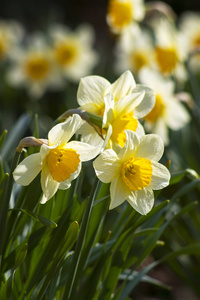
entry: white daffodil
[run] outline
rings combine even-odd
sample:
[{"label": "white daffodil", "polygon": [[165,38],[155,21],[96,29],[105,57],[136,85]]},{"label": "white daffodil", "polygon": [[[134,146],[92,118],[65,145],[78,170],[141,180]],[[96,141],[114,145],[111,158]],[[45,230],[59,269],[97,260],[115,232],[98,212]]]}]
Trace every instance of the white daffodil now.
[{"label": "white daffodil", "polygon": [[107,18],[107,22],[111,29],[114,33],[120,33],[127,29],[132,23],[141,21],[143,19],[145,12],[144,0],[109,0],[108,7]]},{"label": "white daffodil", "polygon": [[166,76],[167,75],[174,74],[179,81],[183,81],[186,80],[187,76],[184,64],[188,54],[184,37],[183,37],[182,33],[179,32],[174,23],[171,22],[164,18],[159,18],[154,20],[153,27],[155,35],[155,57],[159,71]]},{"label": "white daffodil", "polygon": [[[126,140],[125,131],[127,129],[140,132],[140,134],[145,134],[141,126],[138,121],[138,119],[143,117],[150,112],[154,105],[155,101],[154,92],[145,86],[140,85],[136,85],[135,81],[130,71],[126,71],[112,84],[105,79],[99,76],[89,76],[81,79],[78,90],[77,97],[80,108],[90,113],[103,117],[103,123],[102,128],[106,130],[103,133],[109,143],[106,147],[113,147],[118,145],[123,147]],[[83,135],[83,140],[86,139],[88,143],[94,144],[94,142],[101,147],[104,142],[100,138],[92,127],[86,131],[86,125],[84,125],[84,130],[80,131]]]},{"label": "white daffodil", "polygon": [[130,29],[126,31],[120,36],[116,45],[116,72],[122,72],[128,69],[130,69],[134,74],[138,74],[141,68],[146,67],[155,68],[155,56],[153,42],[152,38],[150,34],[147,30],[143,29],[135,25],[130,27]]},{"label": "white daffodil", "polygon": [[189,61],[191,69],[196,72],[200,72],[200,53],[199,55],[200,49],[200,13],[198,12],[189,12],[182,14],[182,15],[180,19],[180,32],[182,33],[190,55],[190,61]]},{"label": "white daffodil", "polygon": [[104,183],[111,183],[110,188],[110,194],[111,200],[109,209],[112,209],[118,206],[127,200],[133,208],[141,214],[145,215],[152,209],[154,202],[154,197],[153,190],[158,190],[164,188],[169,184],[170,174],[166,167],[159,163],[158,162],[163,154],[164,148],[162,140],[159,136],[152,134],[139,137],[135,132],[126,130],[127,140],[125,145],[118,154],[111,149],[107,149],[96,158],[93,164],[97,177]]},{"label": "white daffodil", "polygon": [[70,139],[75,133],[82,123],[82,119],[78,115],[74,115],[68,118],[66,122],[56,125],[49,131],[48,138],[48,144],[43,144],[40,149],[40,153],[33,154],[24,159],[16,168],[13,173],[14,180],[18,183],[24,186],[29,185],[41,170],[41,184],[43,195],[41,203],[44,203],[51,198],[52,198],[58,189],[67,189],[71,186],[71,181],[75,179],[79,175],[81,168],[81,162],[91,160],[99,153],[99,149],[78,141],[69,141]]},{"label": "white daffodil", "polygon": [[2,20],[0,20],[0,61],[2,61],[7,58],[8,58],[10,54],[14,51],[17,46],[21,41],[24,33],[22,28],[20,24],[15,21],[7,20],[8,21]]},{"label": "white daffodil", "polygon": [[155,105],[152,110],[145,118],[145,128],[149,131],[157,134],[161,136],[166,146],[169,142],[168,129],[178,130],[184,127],[190,120],[190,116],[185,108],[175,96],[175,86],[174,82],[170,79],[163,78],[160,74],[154,71],[146,69],[142,69],[140,73],[140,81],[150,87],[155,91],[156,99]]},{"label": "white daffodil", "polygon": [[19,49],[12,56],[12,64],[9,70],[7,75],[7,79],[10,84],[14,86],[26,87],[30,95],[34,98],[39,98],[42,96],[46,89],[60,89],[64,83],[61,77],[57,71],[53,59],[52,52],[41,34],[36,34],[27,39],[27,47]]},{"label": "white daffodil", "polygon": [[60,25],[55,25],[50,28],[49,33],[52,40],[52,44],[54,56],[54,59],[56,63],[58,68],[66,78],[76,82],[82,77],[90,74],[92,70],[98,61],[98,56],[95,50],[92,48],[94,40],[94,31],[89,25],[83,24],[77,28],[76,31],[72,31],[68,28],[64,26]]}]

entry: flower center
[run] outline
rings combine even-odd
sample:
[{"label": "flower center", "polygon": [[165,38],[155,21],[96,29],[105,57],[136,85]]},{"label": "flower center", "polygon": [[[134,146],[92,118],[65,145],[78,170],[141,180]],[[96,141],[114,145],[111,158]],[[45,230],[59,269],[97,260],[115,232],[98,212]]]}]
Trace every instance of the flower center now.
[{"label": "flower center", "polygon": [[50,68],[50,65],[48,60],[43,55],[39,54],[30,56],[25,63],[25,71],[28,77],[29,77],[34,80],[41,80],[45,78],[49,72]]},{"label": "flower center", "polygon": [[55,148],[56,149],[51,149],[47,157],[47,163],[49,171],[54,180],[58,182],[64,181],[70,178],[71,174],[75,172],[77,169],[80,162],[79,155],[80,154],[77,154],[75,150],[71,149]]},{"label": "flower center", "polygon": [[177,63],[178,59],[177,53],[175,49],[172,48],[166,49],[158,47],[156,49],[156,59],[160,68],[161,72],[166,73],[171,72],[175,67]]},{"label": "flower center", "polygon": [[55,49],[55,53],[56,59],[59,65],[64,66],[65,66],[71,63],[74,59],[77,54],[77,49],[76,45],[70,44],[72,43],[68,44],[70,43],[66,41],[58,44]]},{"label": "flower center", "polygon": [[7,46],[5,42],[3,40],[3,36],[1,37],[0,35],[0,60],[3,60],[6,55],[7,50]]},{"label": "flower center", "polygon": [[147,65],[148,61],[148,57],[147,57],[146,53],[138,52],[133,52],[131,59],[132,63],[132,64],[136,70],[138,72],[143,66]]},{"label": "flower center", "polygon": [[108,15],[109,15],[114,26],[118,28],[122,28],[130,23],[132,19],[132,6],[130,2],[131,1],[124,2],[120,2],[116,0],[110,0],[108,8]]},{"label": "flower center", "polygon": [[194,40],[193,43],[195,48],[200,46],[200,35],[197,35]]},{"label": "flower center", "polygon": [[112,123],[112,132],[111,139],[118,144],[123,147],[125,145],[126,141],[126,137],[125,130],[129,130],[136,131],[138,124],[138,123],[137,119],[134,118],[133,113],[134,112],[129,112],[131,113],[125,115],[114,119],[114,120]]},{"label": "flower center", "polygon": [[165,106],[161,97],[161,96],[157,94],[156,97],[156,99],[155,104],[153,108],[150,112],[150,113],[145,116],[145,119],[150,122],[154,122],[160,117],[164,115],[165,107]]},{"label": "flower center", "polygon": [[135,191],[140,190],[145,187],[149,185],[151,181],[152,172],[152,168],[151,161],[148,160],[144,158],[135,158],[131,157],[127,162],[123,163],[122,168],[122,178],[124,182],[129,188],[131,190]]}]

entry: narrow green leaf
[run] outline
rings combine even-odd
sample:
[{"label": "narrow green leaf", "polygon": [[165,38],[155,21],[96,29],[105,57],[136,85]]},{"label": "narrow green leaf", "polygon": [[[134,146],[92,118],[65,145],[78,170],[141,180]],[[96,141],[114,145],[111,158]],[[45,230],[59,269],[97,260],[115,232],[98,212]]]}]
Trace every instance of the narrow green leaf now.
[{"label": "narrow green leaf", "polygon": [[1,148],[2,147],[5,140],[7,134],[7,130],[3,130],[5,131],[1,134],[0,139],[0,150]]}]

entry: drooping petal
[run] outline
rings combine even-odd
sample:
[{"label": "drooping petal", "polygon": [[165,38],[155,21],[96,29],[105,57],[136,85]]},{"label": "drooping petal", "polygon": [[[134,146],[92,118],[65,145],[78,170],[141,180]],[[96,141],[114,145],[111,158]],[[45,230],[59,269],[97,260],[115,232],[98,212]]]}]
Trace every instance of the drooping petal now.
[{"label": "drooping petal", "polygon": [[124,147],[121,149],[118,155],[119,159],[122,160],[128,160],[131,156],[135,156],[136,151],[137,153],[138,146],[140,142],[139,137],[135,132],[129,130],[125,130],[126,134],[127,140]]},{"label": "drooping petal", "polygon": [[131,192],[129,188],[124,184],[120,177],[116,177],[112,180],[111,184],[110,189],[111,202],[110,203],[109,209],[112,209],[118,206],[124,202],[127,199]]},{"label": "drooping petal", "polygon": [[103,128],[108,127],[110,122],[112,122],[112,121],[114,117],[113,111],[114,103],[114,98],[112,94],[107,94],[104,98],[105,108],[103,116],[103,122],[102,126]]},{"label": "drooping petal", "polygon": [[136,156],[137,157],[141,157],[145,158],[149,160],[159,161],[163,154],[164,150],[164,145],[162,140],[161,137],[155,134],[150,134],[140,137],[140,144],[137,151]]},{"label": "drooping petal", "polygon": [[111,182],[115,176],[117,176],[119,172],[120,168],[120,166],[118,158],[116,153],[111,149],[107,149],[98,157],[97,157],[93,163],[94,168],[97,176],[102,182],[107,183]]},{"label": "drooping petal", "polygon": [[146,188],[143,188],[143,189],[136,191],[132,191],[127,200],[134,209],[138,212],[143,215],[145,215],[152,209],[154,202],[154,196],[153,191]]},{"label": "drooping petal", "polygon": [[58,124],[55,126],[50,130],[48,135],[49,143],[50,146],[58,144],[66,144],[69,140],[75,133],[78,130],[82,123],[82,120],[80,116],[76,114],[72,115],[74,116],[68,118],[65,122]]},{"label": "drooping petal", "polygon": [[37,175],[38,175],[42,168],[42,162],[41,158],[40,153],[35,153],[37,154],[33,154],[25,158],[15,169],[13,173],[14,180],[18,183],[23,186],[26,186],[30,184]]},{"label": "drooping petal", "polygon": [[163,165],[155,161],[151,161],[152,166],[153,168],[151,180],[150,184],[148,186],[149,189],[157,190],[161,189],[165,187],[169,184],[170,177],[170,173],[167,168]]},{"label": "drooping petal", "polygon": [[100,150],[100,148],[99,147],[95,147],[90,145],[89,144],[77,141],[71,141],[73,142],[69,142],[64,148],[66,149],[70,149],[70,148],[74,150],[80,155],[79,158],[82,161],[88,161],[94,158],[99,154]]},{"label": "drooping petal", "polygon": [[41,185],[43,193],[44,194],[41,201],[39,202],[44,203],[47,201],[52,198],[58,189],[59,185],[59,182],[55,181],[52,177],[47,167],[48,166],[44,166],[41,173]]},{"label": "drooping petal", "polygon": [[132,92],[136,85],[135,81],[131,72],[130,71],[126,71],[112,84],[107,88],[106,93],[110,93],[114,96],[115,100],[116,101],[117,101],[122,98],[131,93],[133,93]]},{"label": "drooping petal", "polygon": [[88,104],[93,102],[99,105],[103,105],[103,98],[105,95],[105,90],[109,87],[110,83],[105,79],[103,77],[97,76],[86,76],[88,77],[81,78],[78,89],[77,94],[77,100],[80,106],[87,104]]}]

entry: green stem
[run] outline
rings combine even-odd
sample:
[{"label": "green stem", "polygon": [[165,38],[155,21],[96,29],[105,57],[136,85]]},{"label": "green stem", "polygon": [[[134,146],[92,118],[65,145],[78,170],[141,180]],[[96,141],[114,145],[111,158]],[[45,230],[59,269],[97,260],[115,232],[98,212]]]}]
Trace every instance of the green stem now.
[{"label": "green stem", "polygon": [[20,156],[21,153],[20,153],[16,151],[12,164],[10,172],[10,176],[9,176],[6,188],[5,196],[4,201],[2,205],[2,208],[0,218],[0,273],[1,271],[2,264],[4,249],[5,236],[6,230],[7,220],[9,205],[10,198],[12,190],[13,182],[13,178],[12,174],[14,170],[18,163]]},{"label": "green stem", "polygon": [[76,287],[76,284],[78,280],[77,276],[78,274],[77,272],[82,252],[82,250],[84,246],[88,226],[91,214],[94,201],[98,187],[99,182],[97,177],[95,177],[95,181],[88,201],[86,209],[81,226],[80,232],[78,238],[73,256],[73,257],[69,272],[69,276],[67,282],[63,298],[68,300],[73,299],[73,293]]}]

